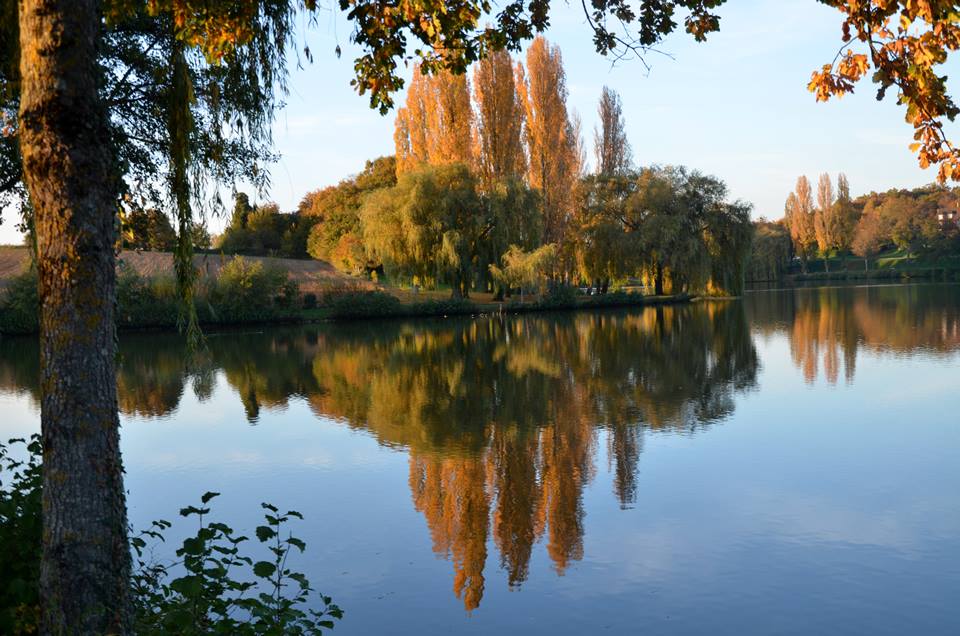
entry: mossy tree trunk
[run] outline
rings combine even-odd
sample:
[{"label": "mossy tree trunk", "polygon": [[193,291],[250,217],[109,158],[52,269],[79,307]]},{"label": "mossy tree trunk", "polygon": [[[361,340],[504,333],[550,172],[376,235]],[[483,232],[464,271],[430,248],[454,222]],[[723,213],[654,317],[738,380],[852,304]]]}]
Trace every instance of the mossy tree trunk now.
[{"label": "mossy tree trunk", "polygon": [[116,192],[106,113],[97,93],[96,49],[100,20],[97,1],[89,0],[19,0],[21,94],[19,134],[25,180],[35,212],[40,302],[41,422],[43,446],[43,531],[40,585],[43,634],[129,634],[129,586],[130,558],[126,536],[126,513],[119,442],[115,367],[114,296],[115,292],[114,227]]}]

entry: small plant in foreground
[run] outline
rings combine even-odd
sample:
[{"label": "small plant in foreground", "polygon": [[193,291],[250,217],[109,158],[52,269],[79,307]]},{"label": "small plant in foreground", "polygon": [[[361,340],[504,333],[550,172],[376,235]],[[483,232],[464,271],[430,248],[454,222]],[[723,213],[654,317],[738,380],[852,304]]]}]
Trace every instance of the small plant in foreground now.
[{"label": "small plant in foreground", "polygon": [[[256,527],[256,538],[266,546],[271,556],[268,560],[255,561],[241,552],[241,546],[249,540],[225,524],[204,520],[211,511],[207,504],[220,493],[207,492],[201,497],[200,506],[189,506],[180,511],[181,517],[197,517],[199,527],[195,535],[185,539],[176,553],[179,561],[169,565],[150,563],[144,557],[148,538],[163,540],[163,532],[171,526],[167,521],[156,521],[145,533],[130,539],[137,556],[137,570],[133,581],[136,604],[136,632],[142,634],[161,634],[314,635],[334,627],[334,620],[342,618],[343,612],[329,597],[318,594],[322,609],[307,609],[313,589],[305,575],[286,567],[292,550],[305,551],[306,544],[288,532],[284,538],[284,527],[292,518],[303,519],[299,512],[291,511],[281,514],[275,506],[263,502],[266,524]],[[182,575],[169,581],[170,571],[182,565]]]},{"label": "small plant in foreground", "polygon": [[[257,561],[240,551],[251,540],[222,523],[209,521],[210,503],[219,493],[207,492],[201,497],[200,505],[183,508],[180,516],[196,519],[199,527],[194,535],[184,540],[172,563],[154,562],[147,541],[164,541],[164,533],[173,526],[169,521],[156,521],[146,530],[130,537],[135,566],[130,586],[134,609],[134,631],[138,634],[166,634],[197,635],[226,634],[243,636],[316,635],[334,627],[334,621],[342,618],[344,612],[328,597],[316,593],[304,575],[287,567],[292,551],[304,551],[307,544],[286,530],[292,519],[303,519],[299,511],[280,512],[274,505],[263,503],[265,523],[254,530],[268,559]],[[0,444],[0,573],[0,634],[36,633],[39,626],[39,600],[38,587],[42,529],[41,513],[42,451],[39,436],[33,435],[29,441],[20,439]],[[26,458],[20,459],[13,449],[23,444]]]}]

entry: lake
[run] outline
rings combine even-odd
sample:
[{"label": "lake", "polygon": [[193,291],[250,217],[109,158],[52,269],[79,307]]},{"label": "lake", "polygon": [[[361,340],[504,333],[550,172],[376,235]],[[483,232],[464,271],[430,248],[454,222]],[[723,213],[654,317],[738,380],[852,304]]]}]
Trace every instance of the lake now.
[{"label": "lake", "polygon": [[[209,359],[199,372],[188,367],[181,338],[171,334],[123,335],[118,383],[131,522],[140,529],[159,517],[175,521],[168,545],[190,530],[176,512],[208,490],[224,493],[214,501],[214,516],[251,535],[265,500],[306,515],[293,529],[309,546],[293,563],[347,612],[333,633],[718,634],[958,634],[960,624],[960,286],[932,284],[818,288],[755,292],[740,300],[641,309],[396,322],[362,322],[209,334]],[[31,339],[0,340],[0,437],[22,436],[38,430],[37,346]]]}]

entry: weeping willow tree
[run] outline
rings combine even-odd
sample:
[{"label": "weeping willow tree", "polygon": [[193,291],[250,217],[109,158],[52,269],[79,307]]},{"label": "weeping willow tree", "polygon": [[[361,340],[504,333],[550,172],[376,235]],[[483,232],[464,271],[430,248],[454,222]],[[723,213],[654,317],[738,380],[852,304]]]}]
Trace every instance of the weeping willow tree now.
[{"label": "weeping willow tree", "polygon": [[733,203],[722,203],[709,210],[706,216],[705,239],[711,263],[710,278],[707,287],[707,293],[729,296],[741,296],[745,287],[746,271],[752,248],[754,228],[750,218],[751,206],[740,201]]},{"label": "weeping willow tree", "polygon": [[478,192],[478,180],[464,164],[450,164],[442,166],[426,166],[400,175],[396,186],[375,192],[368,196],[361,212],[361,222],[363,237],[371,258],[383,263],[389,271],[428,286],[438,283],[449,284],[454,297],[467,297],[473,280],[475,261],[484,240],[496,225]]},{"label": "weeping willow tree", "polygon": [[[198,336],[193,301],[193,288],[196,278],[192,258],[194,228],[210,215],[223,212],[219,189],[245,182],[262,191],[270,185],[266,165],[277,158],[272,149],[271,123],[286,90],[286,49],[292,40],[296,4],[285,2],[243,3],[253,10],[243,14],[243,37],[227,47],[212,50],[191,45],[189,30],[184,31],[184,17],[175,10],[175,3],[138,2],[130,3],[105,3],[103,29],[95,58],[100,100],[107,110],[115,195],[118,211],[153,208],[164,210],[174,221],[178,236],[174,266],[182,304],[181,324],[195,343]],[[23,228],[32,227],[17,140],[20,89],[17,0],[0,0],[0,119],[0,201],[9,209],[20,208],[24,214]]]}]

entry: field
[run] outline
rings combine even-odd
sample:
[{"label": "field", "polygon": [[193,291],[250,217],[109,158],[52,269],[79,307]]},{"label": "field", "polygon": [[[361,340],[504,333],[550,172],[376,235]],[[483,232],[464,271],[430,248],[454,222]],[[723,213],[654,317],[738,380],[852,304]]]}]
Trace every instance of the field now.
[{"label": "field", "polygon": [[[266,265],[273,265],[288,271],[290,277],[298,283],[303,293],[320,293],[332,287],[354,286],[369,289],[374,287],[373,283],[345,275],[325,261],[247,256],[243,258],[253,261],[262,261]],[[125,250],[119,256],[120,260],[134,268],[141,276],[148,277],[173,276],[173,257],[171,253]],[[4,286],[5,281],[19,274],[26,267],[28,256],[27,248],[6,246],[0,246],[0,287]],[[217,254],[196,254],[193,262],[204,276],[216,276],[219,269],[233,257]]]}]

